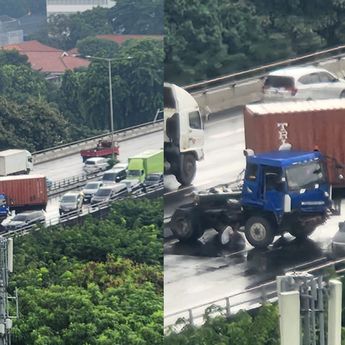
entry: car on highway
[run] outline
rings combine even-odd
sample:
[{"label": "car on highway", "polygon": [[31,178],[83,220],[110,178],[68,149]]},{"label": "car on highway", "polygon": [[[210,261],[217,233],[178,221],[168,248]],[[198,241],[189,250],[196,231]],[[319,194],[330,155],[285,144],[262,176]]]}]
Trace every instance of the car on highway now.
[{"label": "car on highway", "polygon": [[108,202],[118,194],[127,192],[127,185],[121,182],[113,185],[103,186],[98,189],[98,190],[91,199],[91,204],[95,204],[103,202]]},{"label": "car on highway", "polygon": [[84,195],[82,191],[71,191],[73,192],[68,192],[62,196],[60,200],[59,207],[59,214],[61,215],[68,212],[75,211],[81,211],[83,203]]},{"label": "car on highway", "polygon": [[148,174],[142,184],[142,186],[144,190],[144,192],[147,187],[151,187],[156,186],[163,183],[163,173],[150,173],[152,174]]},{"label": "car on highway", "polygon": [[282,101],[301,100],[330,99],[331,98],[345,98],[345,80],[338,77],[325,69],[311,66],[301,66],[299,67],[289,67],[270,72],[264,79],[263,90],[263,101],[266,102]]},{"label": "car on highway", "polygon": [[1,224],[2,228],[6,231],[16,230],[25,227],[30,226],[37,223],[43,223],[45,220],[45,215],[44,211],[40,210],[36,210],[38,211],[28,211],[16,214],[13,218],[3,220]]},{"label": "car on highway", "polygon": [[104,174],[102,178],[103,185],[112,185],[117,183],[126,178],[127,174],[126,168],[121,166],[119,167],[114,166],[113,168],[105,173]]},{"label": "car on highway", "polygon": [[84,202],[90,202],[93,196],[103,184],[103,182],[101,181],[93,181],[87,183],[82,190],[82,191],[84,195]]},{"label": "car on highway", "polygon": [[101,171],[105,171],[109,167],[109,163],[108,159],[101,157],[93,157],[85,160],[84,164],[83,169],[86,173],[95,173]]}]

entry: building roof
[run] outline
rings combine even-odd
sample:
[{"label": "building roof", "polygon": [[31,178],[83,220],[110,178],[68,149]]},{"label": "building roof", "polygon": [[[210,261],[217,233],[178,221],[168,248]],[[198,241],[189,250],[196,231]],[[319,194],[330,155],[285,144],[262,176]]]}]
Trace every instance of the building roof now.
[{"label": "building roof", "polygon": [[150,39],[163,40],[163,36],[161,35],[136,35],[132,34],[124,35],[110,34],[107,34],[103,35],[97,35],[96,37],[100,39],[103,39],[110,40],[119,44],[121,44],[126,41],[130,39],[139,39],[137,40]]},{"label": "building roof", "polygon": [[51,47],[45,45],[37,41],[26,41],[19,44],[14,44],[3,46],[3,49],[8,50],[16,50],[23,55],[27,55],[30,63],[33,69],[44,72],[48,73],[57,74],[61,74],[68,70],[72,70],[81,67],[87,67],[90,63],[88,60],[73,56],[61,50]]}]

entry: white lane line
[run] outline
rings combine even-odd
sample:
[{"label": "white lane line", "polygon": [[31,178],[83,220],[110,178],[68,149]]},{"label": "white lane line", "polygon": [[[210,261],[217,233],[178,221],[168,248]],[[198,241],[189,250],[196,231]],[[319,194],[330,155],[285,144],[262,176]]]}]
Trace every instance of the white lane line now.
[{"label": "white lane line", "polygon": [[238,128],[240,129],[225,132],[218,134],[209,136],[208,138],[213,139],[217,139],[227,137],[229,137],[237,133],[243,133],[244,131],[244,129],[242,128]]}]

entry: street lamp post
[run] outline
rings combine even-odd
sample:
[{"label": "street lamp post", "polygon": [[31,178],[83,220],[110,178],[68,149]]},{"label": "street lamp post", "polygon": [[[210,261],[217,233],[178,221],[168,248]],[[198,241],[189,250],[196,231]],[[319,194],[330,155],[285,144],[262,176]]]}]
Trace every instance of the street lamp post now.
[{"label": "street lamp post", "polygon": [[114,128],[113,109],[113,103],[112,84],[112,79],[111,74],[112,76],[111,65],[111,61],[116,60],[116,58],[112,59],[113,58],[107,58],[91,56],[86,56],[86,58],[107,61],[108,63],[108,72],[109,84],[110,112],[111,142],[112,158],[113,162],[115,158],[114,151]]}]

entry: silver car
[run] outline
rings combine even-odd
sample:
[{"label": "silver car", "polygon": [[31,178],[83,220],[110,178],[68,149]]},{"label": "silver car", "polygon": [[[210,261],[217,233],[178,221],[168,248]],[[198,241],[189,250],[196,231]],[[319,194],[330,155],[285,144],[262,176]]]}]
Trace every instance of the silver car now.
[{"label": "silver car", "polygon": [[108,202],[117,194],[124,193],[128,190],[126,184],[122,183],[118,183],[114,185],[104,186],[100,187],[98,190],[91,199],[91,204],[94,204],[102,202]]},{"label": "silver car", "polygon": [[9,220],[5,219],[1,224],[3,228],[7,231],[19,229],[28,226],[30,226],[36,223],[41,223],[45,221],[45,213],[42,211],[28,211],[26,212],[20,213],[14,216],[13,218]]},{"label": "silver car", "polygon": [[95,182],[90,182],[86,184],[82,191],[84,195],[84,202],[90,202],[93,196],[103,184],[103,182],[101,181],[93,181]]},{"label": "silver car", "polygon": [[89,158],[84,162],[84,166],[83,168],[86,173],[93,173],[101,171],[105,171],[109,166],[108,159],[101,157],[92,157],[94,158]]},{"label": "silver car", "polygon": [[263,101],[266,102],[300,100],[328,99],[333,98],[345,98],[345,80],[339,78],[330,72],[324,69],[311,66],[306,66],[304,67],[289,67],[270,72],[264,80],[263,91]]},{"label": "silver car", "polygon": [[70,212],[73,211],[81,211],[83,203],[83,193],[80,191],[77,191],[73,192],[69,192],[63,195],[63,196],[60,200],[59,211],[60,215],[64,213]]}]

